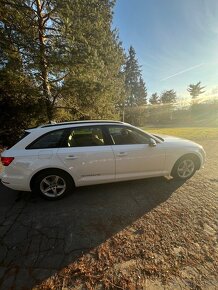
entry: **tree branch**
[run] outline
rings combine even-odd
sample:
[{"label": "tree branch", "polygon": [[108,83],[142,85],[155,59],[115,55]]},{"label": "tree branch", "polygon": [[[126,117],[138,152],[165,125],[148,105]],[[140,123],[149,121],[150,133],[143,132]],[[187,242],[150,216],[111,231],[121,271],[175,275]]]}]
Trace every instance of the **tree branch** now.
[{"label": "tree branch", "polygon": [[65,77],[69,75],[69,73],[66,73],[65,75],[57,79],[53,80],[48,80],[52,83],[55,83],[60,81],[64,79]]}]

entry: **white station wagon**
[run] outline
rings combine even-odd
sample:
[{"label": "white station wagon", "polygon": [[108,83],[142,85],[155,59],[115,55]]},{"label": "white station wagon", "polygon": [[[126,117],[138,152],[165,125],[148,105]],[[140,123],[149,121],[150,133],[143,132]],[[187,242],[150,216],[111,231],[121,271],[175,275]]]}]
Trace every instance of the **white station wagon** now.
[{"label": "white station wagon", "polygon": [[1,175],[1,180],[4,185],[15,190],[26,191],[35,191],[41,194],[45,198],[53,200],[63,197],[66,193],[71,191],[75,187],[96,184],[161,176],[170,176],[184,180],[190,178],[195,172],[201,168],[205,160],[205,152],[202,146],[190,141],[174,137],[147,133],[131,125],[122,122],[110,121],[77,121],[63,123],[43,125],[39,127],[26,130],[24,135],[16,145],[3,152],[1,159],[4,169]]}]

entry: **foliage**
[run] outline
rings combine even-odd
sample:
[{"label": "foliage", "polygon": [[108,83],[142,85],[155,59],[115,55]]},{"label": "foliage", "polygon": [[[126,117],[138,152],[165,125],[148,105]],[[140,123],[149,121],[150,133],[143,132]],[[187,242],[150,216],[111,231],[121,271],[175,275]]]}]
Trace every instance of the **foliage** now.
[{"label": "foliage", "polygon": [[64,45],[64,38],[61,34],[61,23],[59,15],[60,6],[58,1],[39,1],[41,0],[23,1],[19,0],[17,1],[11,0],[13,1],[4,1],[2,8],[1,6],[3,16],[2,21],[2,32],[6,40],[10,42],[13,49],[9,51],[10,55],[14,49],[19,56],[25,74],[31,79],[42,98],[46,107],[46,111],[48,120],[52,120],[54,109],[54,105],[58,96],[57,93],[58,79],[63,72],[65,64],[67,60]]},{"label": "foliage", "polygon": [[[121,69],[124,63],[124,54],[116,32],[111,30],[112,18],[112,10],[115,2],[111,0],[100,1],[96,0],[73,1],[49,0],[5,0],[0,7],[1,18],[0,23],[0,72],[2,76],[1,81],[1,99],[7,107],[7,113],[10,117],[13,111],[11,105],[12,100],[17,96],[14,103],[23,119],[29,120],[29,116],[25,108],[28,103],[36,107],[31,109],[34,113],[31,118],[35,118],[31,123],[45,121],[70,119],[101,118],[115,118],[119,115],[116,109],[117,103],[121,103],[125,95],[124,77]],[[8,87],[19,92],[14,95],[7,91],[6,82]],[[39,100],[41,104],[41,112],[36,111]],[[3,116],[1,121],[6,122]],[[23,123],[22,127],[27,126]]]},{"label": "foliage", "polygon": [[121,70],[124,59],[123,51],[119,42],[116,31],[111,31],[112,13],[114,1],[106,0],[100,2],[96,0],[73,1],[43,0],[20,1],[22,0],[3,1],[0,12],[3,16],[0,23],[1,33],[1,47],[3,56],[1,60],[1,68],[7,64],[9,55],[17,54],[23,67],[23,73],[32,81],[46,108],[46,120],[51,121],[55,116],[57,107],[64,107],[72,113],[72,118],[99,118],[116,115],[115,105],[124,96],[124,82]]},{"label": "foliage", "polygon": [[[22,132],[24,127],[25,129],[34,125],[33,119],[39,118],[37,119],[40,120],[41,109],[40,106],[40,99],[36,98],[33,102],[32,97],[34,93],[37,94],[37,92],[35,92],[30,80],[21,75],[15,75],[15,73],[12,75],[5,75],[2,71],[0,74],[0,78],[3,77],[4,81],[0,85],[0,121],[1,125],[0,130],[0,144],[9,146],[15,142]],[[40,121],[43,122],[43,117]]]},{"label": "foliage", "polygon": [[176,104],[176,93],[173,89],[165,91],[159,97],[157,93],[152,93],[147,106],[147,90],[134,49],[131,45],[126,58],[116,31],[111,29],[112,23],[114,0],[73,0],[2,0],[0,7],[0,120],[1,126],[0,133],[2,142],[8,145],[18,137],[23,129],[53,120],[60,121],[79,119],[119,119],[120,111],[122,111],[126,121],[139,126],[149,123],[157,124],[177,122],[203,122],[210,111],[211,123],[215,123],[217,103],[209,104],[197,102],[197,96],[203,93],[205,87],[201,86],[201,82],[189,85],[188,90],[193,99],[190,108],[180,109]]},{"label": "foliage", "polygon": [[142,126],[146,123],[147,123],[149,116],[149,111],[147,106],[135,106],[133,107],[126,107],[125,112],[125,122],[132,124],[133,124],[136,126]]},{"label": "foliage", "polygon": [[141,70],[137,60],[136,58],[136,54],[134,48],[130,45],[129,53],[124,67],[125,83],[127,96],[125,104],[128,108],[129,107],[144,105],[147,103],[147,90],[141,74]]},{"label": "foliage", "polygon": [[189,95],[194,99],[199,96],[199,95],[204,93],[206,91],[203,91],[205,87],[206,86],[201,86],[201,82],[200,81],[196,84],[190,84],[188,88],[187,87],[187,91],[191,94]]},{"label": "foliage", "polygon": [[[34,119],[42,122],[44,121],[43,114],[43,105],[40,109],[40,104],[43,104],[43,101],[37,91],[31,79],[24,73],[20,59],[18,54],[14,52],[13,54],[8,54],[7,61],[4,66],[1,67],[0,72],[0,125],[1,123],[0,132],[0,144],[9,146],[15,142],[15,141],[20,135],[24,128],[27,128],[35,124]],[[2,58],[4,58],[4,54],[2,54]]]},{"label": "foliage", "polygon": [[160,100],[159,97],[157,93],[153,93],[150,98],[149,101],[152,105],[157,104],[161,101]]},{"label": "foliage", "polygon": [[174,111],[173,105],[176,101],[176,93],[175,91],[171,89],[172,90],[167,90],[162,93],[160,97],[160,102],[163,106],[160,107],[161,115],[161,120],[165,122],[169,122],[168,121],[173,119],[173,109]]},{"label": "foliage", "polygon": [[[71,45],[71,55],[80,56],[79,62],[75,58],[71,58],[72,64],[72,69],[65,82],[64,95],[72,109],[71,111],[75,118],[112,118],[116,116],[115,108],[117,103],[121,102],[124,95],[124,80],[121,71],[121,67],[124,61],[123,52],[117,37],[116,31],[111,32],[110,28],[112,19],[112,11],[113,3],[109,1],[90,1],[87,0],[82,2],[77,0],[78,12],[74,2],[70,1],[68,9],[64,11],[65,26],[70,42],[75,43],[75,46]],[[78,19],[74,16],[78,14]]]},{"label": "foliage", "polygon": [[135,92],[136,99],[136,103],[138,106],[142,106],[146,104],[147,104],[147,89],[145,83],[142,78],[141,75],[139,79],[138,86],[136,88],[136,94]]},{"label": "foliage", "polygon": [[167,90],[162,93],[160,97],[160,101],[164,104],[173,104],[176,100],[176,93],[172,88],[171,90]]}]

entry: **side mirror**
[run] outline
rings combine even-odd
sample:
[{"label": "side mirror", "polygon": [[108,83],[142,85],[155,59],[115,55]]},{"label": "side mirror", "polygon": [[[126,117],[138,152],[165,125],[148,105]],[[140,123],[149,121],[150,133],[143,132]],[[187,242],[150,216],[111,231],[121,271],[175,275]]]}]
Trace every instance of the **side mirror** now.
[{"label": "side mirror", "polygon": [[151,147],[155,147],[157,144],[155,140],[151,138],[149,140],[149,146]]}]

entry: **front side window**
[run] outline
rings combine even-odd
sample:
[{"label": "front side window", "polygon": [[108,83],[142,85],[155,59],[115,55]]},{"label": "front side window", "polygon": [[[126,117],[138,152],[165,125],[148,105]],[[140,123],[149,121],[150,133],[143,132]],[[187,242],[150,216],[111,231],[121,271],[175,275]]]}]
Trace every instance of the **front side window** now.
[{"label": "front side window", "polygon": [[140,144],[148,144],[149,142],[149,137],[144,134],[133,129],[128,127],[117,127],[113,126],[115,127],[109,127],[109,133],[111,137],[114,144],[117,145]]},{"label": "front side window", "polygon": [[66,146],[69,147],[75,147],[94,146],[100,146],[105,145],[105,141],[103,133],[101,128],[97,127],[76,127],[78,128],[73,128],[67,138],[66,142]]},{"label": "front side window", "polygon": [[62,141],[63,136],[65,132],[65,129],[60,129],[62,130],[56,130],[48,133],[42,136],[28,146],[27,149],[37,149],[54,148],[58,148],[60,145]]}]

